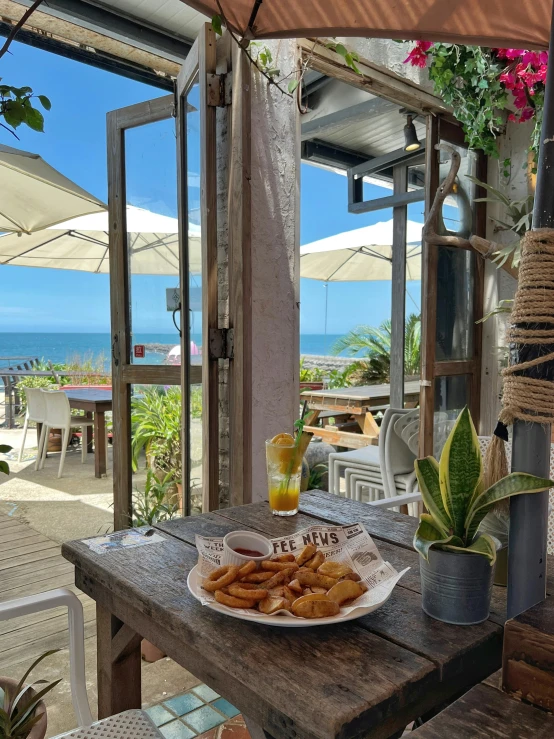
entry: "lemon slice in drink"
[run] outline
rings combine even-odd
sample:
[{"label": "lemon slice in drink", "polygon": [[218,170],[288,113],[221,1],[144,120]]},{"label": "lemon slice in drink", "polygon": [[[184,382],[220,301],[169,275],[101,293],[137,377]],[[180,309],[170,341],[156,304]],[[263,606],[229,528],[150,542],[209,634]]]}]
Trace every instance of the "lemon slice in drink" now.
[{"label": "lemon slice in drink", "polygon": [[273,437],[271,441],[272,444],[276,444],[285,446],[289,446],[294,444],[294,439],[291,434],[287,433],[280,433]]},{"label": "lemon slice in drink", "polygon": [[280,433],[273,437],[271,441],[272,445],[276,445],[268,452],[269,458],[273,464],[278,465],[280,473],[286,473],[291,464],[294,451],[294,447],[295,441],[292,435],[285,433]]}]

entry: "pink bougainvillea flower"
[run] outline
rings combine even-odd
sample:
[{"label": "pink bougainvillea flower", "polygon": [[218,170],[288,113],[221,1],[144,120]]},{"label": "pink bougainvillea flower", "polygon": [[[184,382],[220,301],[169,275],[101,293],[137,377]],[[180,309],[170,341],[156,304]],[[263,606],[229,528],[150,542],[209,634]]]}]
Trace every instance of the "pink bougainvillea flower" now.
[{"label": "pink bougainvillea flower", "polygon": [[512,90],[516,87],[516,77],[514,73],[506,71],[501,74],[499,78],[501,82],[505,85],[507,89]]},{"label": "pink bougainvillea flower", "polygon": [[415,46],[410,52],[404,62],[405,64],[409,63],[413,66],[424,68],[427,63],[427,53],[432,46],[432,42],[424,41],[418,41]]},{"label": "pink bougainvillea flower", "polygon": [[518,120],[518,119],[514,113],[510,113],[508,116],[508,121],[513,122],[517,122]]},{"label": "pink bougainvillea flower", "polygon": [[534,109],[530,107],[527,107],[522,110],[520,117],[519,122],[522,123],[531,119],[534,115]]}]

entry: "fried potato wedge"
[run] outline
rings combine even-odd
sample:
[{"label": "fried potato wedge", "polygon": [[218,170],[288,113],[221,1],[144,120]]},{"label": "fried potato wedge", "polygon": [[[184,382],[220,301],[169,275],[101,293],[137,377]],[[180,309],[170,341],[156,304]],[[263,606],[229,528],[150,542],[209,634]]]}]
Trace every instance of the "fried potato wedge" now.
[{"label": "fried potato wedge", "polygon": [[312,594],[310,595],[302,596],[294,601],[292,605],[292,612],[295,616],[309,619],[329,617],[337,615],[340,611],[340,606],[336,601],[330,600],[327,596],[319,594]]},{"label": "fried potato wedge", "polygon": [[314,586],[312,586],[311,589],[313,593],[320,594],[325,594],[327,593],[327,589],[322,587]]},{"label": "fried potato wedge", "polygon": [[240,581],[247,583],[262,583],[266,581],[270,580],[273,575],[274,574],[270,572],[258,571],[259,572],[254,572],[243,577]]},{"label": "fried potato wedge", "polygon": [[253,608],[256,604],[256,602],[252,600],[247,600],[240,598],[235,597],[229,594],[225,593],[220,590],[216,590],[214,594],[215,600],[219,603],[227,606],[231,608],[246,608],[244,609]]},{"label": "fried potato wedge", "polygon": [[291,604],[298,598],[298,594],[291,590],[289,586],[284,586],[283,591],[284,589],[284,596],[289,602]]},{"label": "fried potato wedge", "polygon": [[274,555],[271,557],[271,561],[282,562],[294,562],[295,558],[293,554],[291,553],[287,554]]},{"label": "fried potato wedge", "polygon": [[344,580],[351,580],[357,582],[361,581],[361,577],[358,573],[354,572],[350,572],[339,579]]},{"label": "fried potato wedge", "polygon": [[318,566],[317,570],[320,574],[339,579],[353,572],[352,569],[347,565],[339,562],[327,561]]},{"label": "fried potato wedge", "polygon": [[316,546],[312,544],[307,544],[300,553],[296,556],[296,562],[300,567],[310,560],[315,554],[317,550]]},{"label": "fried potato wedge", "polygon": [[292,570],[286,569],[273,573],[272,577],[264,583],[264,588],[270,589],[289,581]]},{"label": "fried potato wedge", "polygon": [[306,563],[306,567],[314,571],[318,570],[319,566],[325,562],[325,557],[321,551],[317,551],[314,557]]},{"label": "fried potato wedge", "polygon": [[285,595],[285,586],[281,585],[279,585],[267,591],[268,595],[271,597],[284,597]]},{"label": "fried potato wedge", "polygon": [[266,560],[261,562],[261,570],[267,571],[278,572],[284,570],[297,570],[299,567],[296,562],[281,562],[269,560]]},{"label": "fried potato wedge", "polygon": [[300,584],[297,579],[295,579],[290,582],[288,587],[293,591],[298,594],[302,594],[303,590],[302,586]]},{"label": "fried potato wedge", "polygon": [[282,609],[290,610],[290,605],[287,599],[283,597],[273,597],[269,596],[263,600],[258,602],[258,608],[263,614],[270,615]]},{"label": "fried potato wedge", "polygon": [[335,601],[339,606],[347,601],[355,600],[357,598],[364,592],[360,584],[351,580],[343,580],[335,585],[328,591],[327,596],[330,600]]},{"label": "fried potato wedge", "polygon": [[268,596],[268,591],[265,589],[258,589],[255,584],[241,583],[235,582],[228,586],[227,589],[228,593],[232,596],[246,600],[258,601],[263,599]]},{"label": "fried potato wedge", "polygon": [[312,571],[298,571],[295,575],[301,585],[309,587],[314,586],[324,588],[328,590],[337,584],[338,580]]}]

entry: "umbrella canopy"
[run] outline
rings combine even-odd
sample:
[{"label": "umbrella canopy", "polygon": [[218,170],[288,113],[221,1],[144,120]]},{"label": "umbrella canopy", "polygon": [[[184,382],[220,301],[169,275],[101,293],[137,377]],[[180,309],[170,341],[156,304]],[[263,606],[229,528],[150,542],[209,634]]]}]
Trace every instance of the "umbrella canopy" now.
[{"label": "umbrella canopy", "polygon": [[38,155],[18,150],[4,145],[0,145],[0,232],[20,232],[31,233],[76,216],[105,211],[107,206],[99,200],[67,178],[48,164]]},{"label": "umbrella canopy", "polygon": [[[109,273],[109,253],[108,212],[103,212],[73,219],[32,234],[10,234],[0,237],[0,263],[18,266],[76,270],[98,273]],[[134,274],[167,275],[179,275],[178,240],[178,223],[177,219],[132,206],[127,206],[127,228],[129,239],[130,271]],[[193,226],[189,232],[189,269],[193,275],[201,272],[200,228]]]},{"label": "umbrella canopy", "polygon": [[534,49],[548,48],[552,8],[552,0],[537,0],[522,2],[511,0],[356,0],[305,0],[295,2],[278,0],[185,0],[186,4],[211,17],[220,13],[220,4],[231,27],[245,38],[271,38],[336,36],[373,37],[438,41],[494,47],[510,47]]},{"label": "umbrella canopy", "polygon": [[[393,224],[392,220],[345,232],[304,245],[300,250],[300,276],[326,282],[335,281],[366,281],[391,280],[392,272],[392,252]],[[421,280],[421,239],[422,223],[407,221],[407,243],[411,245],[407,247],[406,280]]]}]

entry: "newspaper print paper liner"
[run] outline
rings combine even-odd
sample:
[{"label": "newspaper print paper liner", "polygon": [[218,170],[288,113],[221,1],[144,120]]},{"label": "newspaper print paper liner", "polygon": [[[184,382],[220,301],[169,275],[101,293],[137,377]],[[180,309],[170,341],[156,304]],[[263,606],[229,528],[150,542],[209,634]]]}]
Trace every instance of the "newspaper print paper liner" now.
[{"label": "newspaper print paper liner", "polygon": [[196,536],[196,544],[199,554],[199,562],[188,575],[187,584],[191,594],[203,604],[216,611],[244,620],[286,627],[301,627],[323,625],[355,619],[373,612],[388,600],[396,584],[409,568],[399,573],[387,562],[383,560],[375,544],[361,523],[344,526],[315,525],[289,536],[273,538],[274,553],[299,553],[306,543],[315,543],[327,559],[348,564],[362,579],[368,587],[368,591],[360,596],[352,605],[342,607],[338,616],[315,619],[306,619],[294,616],[288,611],[282,610],[269,616],[253,609],[233,609],[218,603],[212,594],[202,589],[202,580],[223,563],[223,539]]}]

